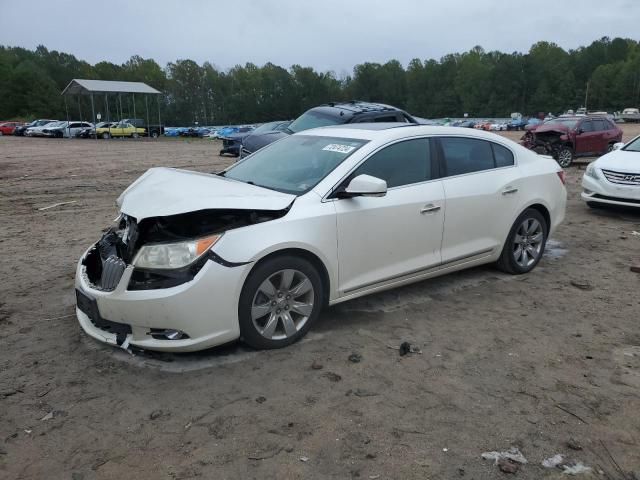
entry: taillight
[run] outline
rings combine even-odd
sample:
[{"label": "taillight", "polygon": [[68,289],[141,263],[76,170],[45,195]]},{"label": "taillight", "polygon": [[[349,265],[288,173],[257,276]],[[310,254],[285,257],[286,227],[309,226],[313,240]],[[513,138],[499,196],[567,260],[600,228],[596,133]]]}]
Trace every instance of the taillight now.
[{"label": "taillight", "polygon": [[566,185],[566,174],[564,170],[560,170],[556,172],[558,176],[563,185]]}]

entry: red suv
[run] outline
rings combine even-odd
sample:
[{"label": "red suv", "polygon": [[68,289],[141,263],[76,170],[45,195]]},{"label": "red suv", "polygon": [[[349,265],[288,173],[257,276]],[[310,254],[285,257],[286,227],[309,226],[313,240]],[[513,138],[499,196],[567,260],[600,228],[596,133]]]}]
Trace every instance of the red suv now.
[{"label": "red suv", "polygon": [[575,157],[582,156],[599,156],[611,150],[614,144],[622,141],[622,130],[610,120],[605,117],[588,116],[584,117],[578,116],[574,117],[561,117],[548,121],[541,125],[534,131],[527,132],[522,138],[522,145],[540,153],[552,155],[563,168],[570,166]]}]

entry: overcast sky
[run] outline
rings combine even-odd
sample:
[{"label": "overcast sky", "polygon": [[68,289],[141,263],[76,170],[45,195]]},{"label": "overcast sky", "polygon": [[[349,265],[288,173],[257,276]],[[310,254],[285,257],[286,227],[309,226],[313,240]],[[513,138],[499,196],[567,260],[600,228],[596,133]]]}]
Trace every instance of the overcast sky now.
[{"label": "overcast sky", "polygon": [[552,41],[567,49],[585,45],[603,36],[639,38],[640,0],[384,0],[155,0],[151,1],[121,0],[90,1],[72,0],[0,0],[0,44],[33,48],[41,43],[51,50],[68,52],[91,63],[105,60],[121,64],[134,54],[155,59],[162,66],[172,60],[190,58],[200,63],[208,61],[224,69],[249,62],[261,65],[269,61],[287,68],[295,63],[341,74],[350,72],[355,64],[366,61],[383,62],[395,58],[405,65],[413,58],[439,58],[444,54],[465,51],[479,44],[487,50],[527,51],[532,44],[541,40]]}]

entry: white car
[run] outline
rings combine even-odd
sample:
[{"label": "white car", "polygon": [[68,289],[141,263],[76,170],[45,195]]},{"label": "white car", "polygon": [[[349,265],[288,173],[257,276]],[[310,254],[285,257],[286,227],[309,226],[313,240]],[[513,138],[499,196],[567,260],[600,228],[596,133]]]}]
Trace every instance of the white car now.
[{"label": "white car", "polygon": [[615,144],[613,150],[588,165],[584,174],[582,183],[583,189],[581,196],[591,208],[603,205],[615,205],[640,208],[640,136],[635,138],[625,145],[621,143]]},{"label": "white car", "polygon": [[79,259],[76,275],[77,317],[83,329],[94,338],[111,344],[169,351],[195,351],[239,339],[256,348],[279,348],[302,338],[316,320],[322,307],[390,288],[482,264],[495,263],[513,275],[531,271],[542,258],[546,240],[564,218],[566,199],[563,171],[552,158],[540,156],[511,141],[491,133],[450,127],[422,126],[377,123],[314,129],[289,136],[256,152],[217,175],[165,168],[150,169],[122,193],[117,202],[122,213],[112,228]]},{"label": "white car", "polygon": [[61,121],[51,121],[51,122],[41,125],[27,128],[25,132],[25,136],[44,136],[43,131],[44,129],[53,128],[57,128],[57,127],[65,124],[67,122]]}]

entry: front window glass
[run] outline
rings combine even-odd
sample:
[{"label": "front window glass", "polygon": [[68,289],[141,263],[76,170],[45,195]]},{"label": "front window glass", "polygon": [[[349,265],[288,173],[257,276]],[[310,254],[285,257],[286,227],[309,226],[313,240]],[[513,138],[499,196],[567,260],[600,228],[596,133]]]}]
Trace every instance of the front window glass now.
[{"label": "front window glass", "polygon": [[291,123],[288,129],[295,133],[305,130],[315,128],[326,126],[341,124],[345,123],[344,117],[336,115],[332,115],[316,110],[311,110],[306,112]]},{"label": "front window glass", "polygon": [[393,144],[376,153],[368,159],[352,174],[352,178],[362,174],[369,175],[386,181],[389,188],[427,181],[431,179],[431,157],[428,139],[414,139]]},{"label": "front window glass", "polygon": [[623,149],[623,150],[627,151],[636,152],[640,152],[640,137],[638,137],[626,145]]},{"label": "front window glass", "polygon": [[317,184],[337,166],[367,142],[366,140],[319,136],[292,135],[266,146],[232,167],[224,173],[225,177],[260,186],[281,192],[301,195],[307,192]]}]

